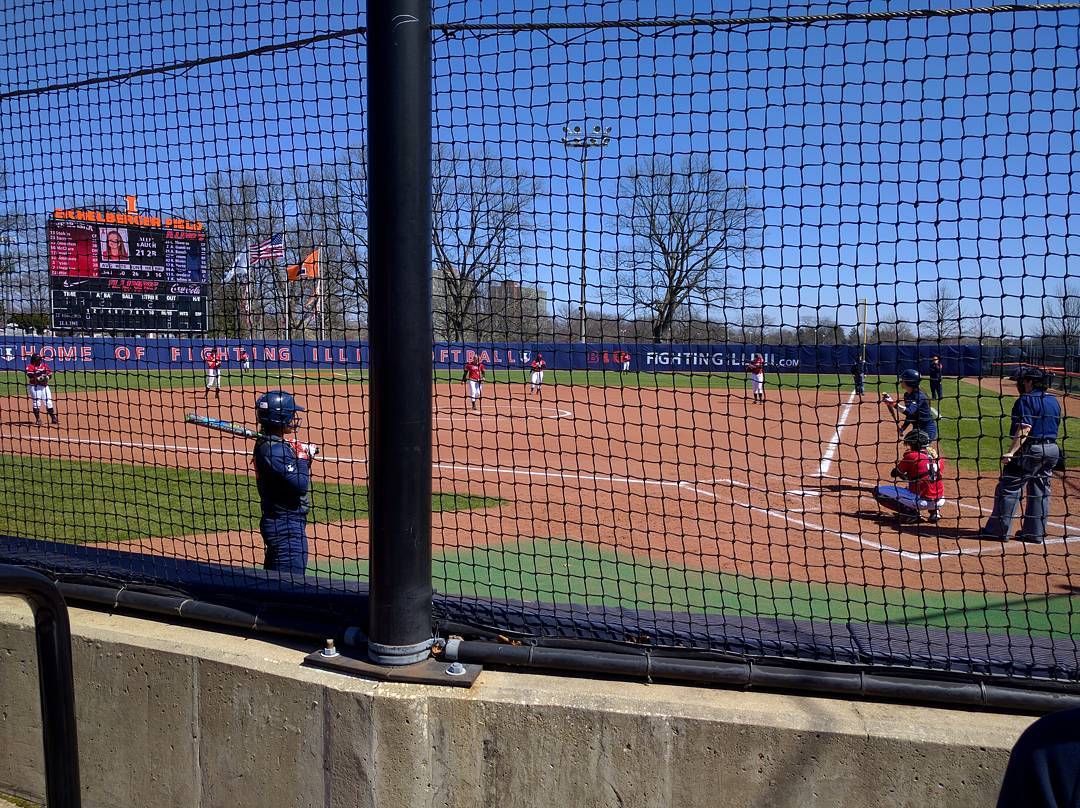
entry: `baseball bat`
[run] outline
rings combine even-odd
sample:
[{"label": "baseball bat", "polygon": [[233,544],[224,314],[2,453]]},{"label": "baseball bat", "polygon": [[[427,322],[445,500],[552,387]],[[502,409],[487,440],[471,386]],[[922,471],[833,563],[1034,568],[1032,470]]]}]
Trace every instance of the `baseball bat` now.
[{"label": "baseball bat", "polygon": [[212,429],[247,438],[254,439],[258,437],[259,433],[249,428],[239,424],[196,414],[186,414],[184,420],[186,422]]},{"label": "baseball bat", "polygon": [[[251,439],[257,439],[261,433],[236,423],[194,414],[186,414],[184,420],[186,422],[234,435]],[[320,454],[320,448],[315,444],[301,444],[310,457],[314,457]]]},{"label": "baseball bat", "polygon": [[899,404],[892,399],[890,395],[886,393],[887,394],[883,394],[882,400],[887,406],[899,431],[901,430],[901,426],[898,413]]}]

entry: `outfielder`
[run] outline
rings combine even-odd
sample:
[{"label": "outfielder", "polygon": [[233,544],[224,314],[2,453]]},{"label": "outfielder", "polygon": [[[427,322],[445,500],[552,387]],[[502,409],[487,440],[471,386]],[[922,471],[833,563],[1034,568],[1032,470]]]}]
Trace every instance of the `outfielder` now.
[{"label": "outfielder", "polygon": [[538,352],[530,365],[531,370],[529,391],[539,396],[544,377],[544,372],[546,368],[546,362],[541,353]]},{"label": "outfielder", "polygon": [[304,410],[289,391],[275,390],[259,396],[256,402],[256,417],[260,430],[253,449],[253,460],[261,503],[260,531],[265,545],[264,567],[268,570],[304,575],[308,557],[306,522],[310,504],[308,494],[313,448],[300,443],[294,436],[301,423],[298,413]]},{"label": "outfielder", "polygon": [[482,388],[486,367],[477,357],[469,358],[464,367],[464,371],[462,379],[466,384],[466,390],[467,396],[471,402],[472,410],[478,410],[479,406],[479,401],[482,395]]},{"label": "outfielder", "polygon": [[755,353],[751,361],[745,365],[745,370],[750,374],[750,378],[752,382],[753,400],[759,403],[764,403],[765,399],[764,380],[765,363],[763,355],[759,353]]},{"label": "outfielder", "polygon": [[49,382],[54,373],[39,353],[34,353],[29,364],[25,367],[25,373],[27,377],[27,388],[36,424],[41,424],[40,406],[44,405],[52,423],[58,425],[58,417],[54,408],[53,400]]},{"label": "outfielder", "polygon": [[214,350],[207,353],[205,357],[206,371],[206,396],[209,397],[209,393],[213,389],[216,397],[220,397],[220,389],[221,385],[220,374],[220,369],[222,361],[221,355]]},{"label": "outfielder", "polygon": [[939,509],[944,505],[943,462],[930,446],[930,438],[924,430],[914,429],[904,437],[904,442],[908,448],[891,472],[891,477],[906,480],[909,484],[906,490],[891,486],[879,486],[875,491],[875,498],[884,506],[916,521],[921,520],[921,511],[928,511],[928,522],[937,523],[940,518]]}]

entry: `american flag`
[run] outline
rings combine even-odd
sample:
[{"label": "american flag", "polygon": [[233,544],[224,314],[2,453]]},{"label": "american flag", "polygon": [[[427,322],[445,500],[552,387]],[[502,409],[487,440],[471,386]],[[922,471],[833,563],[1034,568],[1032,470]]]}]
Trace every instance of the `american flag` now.
[{"label": "american flag", "polygon": [[285,252],[284,235],[276,235],[264,241],[249,246],[249,259],[251,264],[269,260],[283,260]]}]

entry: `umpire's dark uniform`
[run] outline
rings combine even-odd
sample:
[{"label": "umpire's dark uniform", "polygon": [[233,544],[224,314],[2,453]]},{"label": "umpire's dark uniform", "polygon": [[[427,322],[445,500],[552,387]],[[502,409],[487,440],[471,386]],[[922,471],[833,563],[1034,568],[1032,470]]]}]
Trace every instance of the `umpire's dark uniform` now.
[{"label": "umpire's dark uniform", "polygon": [[854,392],[861,397],[865,394],[865,380],[868,364],[860,357],[855,359],[850,370],[854,380],[855,390]]},{"label": "umpire's dark uniform", "polygon": [[935,401],[939,401],[943,398],[942,381],[943,366],[937,357],[934,356],[929,366],[929,370],[927,376],[930,386],[931,396]]},{"label": "umpire's dark uniform", "polygon": [[[1051,490],[1052,474],[1062,456],[1057,441],[1061,417],[1061,409],[1058,400],[1046,391],[1047,379],[1042,370],[1031,368],[1018,370],[1012,377],[1021,393],[1012,410],[1012,428],[1009,434],[1014,437],[1024,428],[1028,429],[1027,436],[1020,447],[1004,466],[996,489],[993,511],[982,531],[988,537],[1006,542],[1010,537],[1013,516],[1022,494],[1026,488],[1024,520],[1018,539],[1025,542],[1041,544],[1045,537]],[[1031,390],[1027,389],[1026,381],[1031,383]]]}]

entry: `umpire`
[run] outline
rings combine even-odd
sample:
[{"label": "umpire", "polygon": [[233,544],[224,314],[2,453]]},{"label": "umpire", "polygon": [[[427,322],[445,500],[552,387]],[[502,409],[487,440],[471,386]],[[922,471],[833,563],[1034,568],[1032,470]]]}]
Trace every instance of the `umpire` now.
[{"label": "umpire", "polygon": [[852,365],[850,371],[853,377],[855,388],[855,392],[859,397],[861,402],[865,393],[865,378],[867,373],[868,365],[866,361],[861,356],[857,355],[855,360]]},{"label": "umpire", "polygon": [[943,367],[939,355],[932,356],[927,377],[930,387],[930,395],[933,400],[937,401],[941,401],[943,397],[942,379]]},{"label": "umpire", "polygon": [[1026,499],[1023,523],[1017,539],[1027,543],[1042,544],[1045,536],[1050,497],[1052,473],[1062,457],[1057,441],[1061,418],[1061,409],[1058,400],[1046,392],[1050,380],[1041,368],[1023,367],[1013,372],[1010,379],[1016,383],[1019,396],[1012,409],[1011,447],[1002,455],[1004,465],[996,490],[993,511],[982,531],[985,538],[1006,542],[1010,538],[1012,520],[1022,492],[1026,487]]}]

